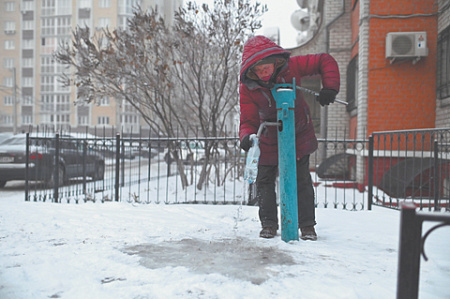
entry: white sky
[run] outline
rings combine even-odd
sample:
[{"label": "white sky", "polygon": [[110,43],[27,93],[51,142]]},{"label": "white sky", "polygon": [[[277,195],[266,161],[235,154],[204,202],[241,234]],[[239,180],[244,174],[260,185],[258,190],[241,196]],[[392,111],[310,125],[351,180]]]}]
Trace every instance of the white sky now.
[{"label": "white sky", "polygon": [[[265,29],[272,27],[280,27],[280,46],[287,48],[291,48],[297,46],[296,41],[297,31],[292,27],[290,19],[292,13],[300,8],[298,5],[296,0],[256,0],[262,4],[267,4],[268,10],[264,15],[262,19],[263,27],[256,33],[263,34]],[[213,4],[214,0],[196,0],[197,3],[206,3],[209,5]]]},{"label": "white sky", "polygon": [[272,27],[280,27],[280,45],[285,48],[292,48],[296,46],[296,40],[297,32],[291,24],[290,18],[292,13],[300,8],[298,5],[296,0],[257,0],[260,2],[267,5],[268,11],[263,15],[262,22],[263,26],[261,29],[263,34],[265,28]]}]

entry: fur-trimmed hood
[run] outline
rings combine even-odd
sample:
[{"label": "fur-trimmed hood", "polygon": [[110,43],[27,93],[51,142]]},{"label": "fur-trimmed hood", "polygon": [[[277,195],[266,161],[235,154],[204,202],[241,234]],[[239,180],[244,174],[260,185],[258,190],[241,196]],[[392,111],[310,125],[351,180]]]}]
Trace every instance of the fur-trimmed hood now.
[{"label": "fur-trimmed hood", "polygon": [[254,64],[261,60],[270,56],[274,58],[276,62],[275,67],[275,76],[282,70],[287,67],[286,62],[289,60],[290,52],[284,49],[265,36],[256,36],[251,38],[244,44],[244,48],[240,72],[240,81],[251,89],[253,89],[260,86],[258,77],[253,72],[251,68]]}]

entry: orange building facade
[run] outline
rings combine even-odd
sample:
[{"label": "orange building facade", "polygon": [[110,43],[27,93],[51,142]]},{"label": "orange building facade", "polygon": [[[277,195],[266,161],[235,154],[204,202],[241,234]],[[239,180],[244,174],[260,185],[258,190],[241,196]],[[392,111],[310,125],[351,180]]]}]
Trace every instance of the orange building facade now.
[{"label": "orange building facade", "polygon": [[[318,2],[323,18],[317,34],[310,40],[299,47],[291,50],[292,55],[326,52],[330,54],[337,60],[341,75],[341,88],[337,98],[349,102],[347,106],[335,104],[320,108],[320,130],[315,130],[320,138],[354,139],[365,140],[375,132],[432,128],[450,128],[450,2],[446,0],[400,0],[396,1],[380,0],[323,0]],[[357,154],[356,179],[361,182],[365,172],[366,152],[362,151]],[[407,44],[404,38],[396,39],[400,36],[412,36],[417,39],[410,39],[411,44]]]},{"label": "orange building facade", "polygon": [[[366,69],[359,67],[359,72],[365,72],[366,76],[360,76],[359,83],[366,86],[365,90],[360,88],[358,107],[358,112],[349,119],[350,132],[360,131],[365,126],[365,136],[359,134],[359,137],[368,137],[372,132],[383,131],[428,128],[435,128],[436,114],[437,38],[438,34],[438,1],[430,0],[370,1],[365,9],[361,10],[360,1],[354,0],[352,6],[352,39],[355,45],[352,51],[353,58],[361,54],[361,39],[365,39],[367,50],[365,54],[367,58]],[[428,50],[428,56],[405,58],[386,58],[386,36],[392,32],[425,32],[427,37],[424,41]],[[360,111],[359,107],[365,104],[366,111]],[[361,28],[365,22],[366,31],[362,33]],[[362,103],[361,99],[365,99],[368,103]],[[361,83],[361,77],[367,81]],[[362,121],[357,118],[364,117]]]}]

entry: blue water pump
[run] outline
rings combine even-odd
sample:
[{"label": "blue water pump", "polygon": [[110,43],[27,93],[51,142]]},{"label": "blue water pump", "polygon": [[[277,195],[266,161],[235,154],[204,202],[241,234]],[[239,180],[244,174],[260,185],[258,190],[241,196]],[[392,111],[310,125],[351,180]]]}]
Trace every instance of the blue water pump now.
[{"label": "blue water pump", "polygon": [[279,169],[280,191],[281,227],[281,237],[283,241],[288,242],[294,240],[299,240],[299,234],[297,200],[296,158],[295,141],[295,110],[296,88],[295,77],[292,84],[276,84],[271,91],[276,103],[278,127],[278,151]]}]

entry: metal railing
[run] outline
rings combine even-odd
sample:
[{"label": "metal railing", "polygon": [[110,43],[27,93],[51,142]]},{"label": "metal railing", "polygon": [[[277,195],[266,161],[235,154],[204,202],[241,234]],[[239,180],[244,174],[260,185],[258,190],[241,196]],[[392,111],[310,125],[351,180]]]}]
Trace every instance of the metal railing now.
[{"label": "metal railing", "polygon": [[[104,174],[95,178],[81,171],[79,176],[69,178],[64,171],[55,172],[56,176],[60,174],[64,176],[64,180],[54,180],[57,184],[49,185],[48,181],[40,181],[26,180],[25,200],[62,202],[99,201],[124,201],[140,203],[201,203],[224,204],[254,204],[255,189],[243,181],[243,172],[245,165],[245,154],[239,147],[238,137],[204,138],[187,138],[137,137],[123,138],[119,135],[112,137],[96,137],[91,135],[84,137],[68,137],[62,134],[58,137],[29,137],[28,149],[32,150],[33,144],[44,144],[53,138],[60,143],[69,140],[75,144],[76,154],[79,158],[77,166],[83,169],[84,165],[82,157],[95,152],[104,162]],[[356,184],[348,168],[354,166],[354,157],[347,156],[326,168],[320,167],[321,173],[316,172],[323,159],[323,150],[329,158],[351,149],[364,150],[364,141],[337,139],[325,140],[319,139],[319,151],[311,156],[311,171],[316,193],[316,207],[337,208],[352,210],[360,210],[365,208],[367,199],[364,186]],[[38,172],[38,163],[29,173]],[[29,160],[27,165],[33,164]]]},{"label": "metal railing", "polygon": [[422,210],[449,210],[450,188],[450,127],[440,129],[429,129],[377,132],[373,133],[369,140],[368,167],[368,196],[371,204],[398,209],[401,202],[413,202]]},{"label": "metal railing", "polygon": [[[56,202],[65,201],[69,202],[90,201],[116,201],[123,200],[131,202],[152,203],[180,203],[191,202],[236,203],[242,201],[237,185],[242,182],[243,162],[236,138],[123,138],[119,135],[113,138],[100,137],[88,138],[60,137],[54,137],[57,150],[60,142],[69,141],[75,144],[76,150],[71,153],[76,157],[71,157],[63,150],[62,159],[59,149],[53,159],[62,165],[64,178],[63,183],[54,176],[41,181],[27,180],[25,196],[27,200],[43,201],[48,200]],[[105,166],[102,180],[80,171],[78,176],[67,176],[69,167],[82,169],[88,167],[80,158],[87,153],[98,155]],[[32,169],[27,170],[27,178],[32,178],[32,173],[40,173],[39,168],[45,166],[28,160],[26,165],[33,165]],[[50,138],[29,137],[27,158],[33,150],[32,146]],[[58,167],[52,167],[52,171],[58,176]],[[74,165],[69,163],[70,159],[78,159]],[[40,148],[44,152],[49,152],[49,148]],[[50,181],[57,182],[50,187]]]},{"label": "metal railing", "polygon": [[[62,134],[59,138],[60,142],[70,139],[78,150],[78,160],[83,161],[90,152],[100,156],[104,162],[104,176],[92,178],[93,172],[70,178],[62,171],[64,184],[47,185],[41,182],[33,182],[29,173],[26,185],[26,199],[75,202],[91,200],[100,201],[124,201],[144,203],[247,203],[253,201],[254,189],[247,186],[243,179],[243,170],[245,166],[245,154],[239,147],[238,137],[202,138],[123,137],[118,135],[111,137],[98,137],[90,135],[85,137],[67,137]],[[338,138],[330,139],[319,139],[319,148],[310,158],[311,172],[315,188],[317,207],[356,210],[370,209],[374,205],[398,209],[402,201],[414,202],[420,209],[449,210],[450,184],[450,129],[432,129],[389,132],[376,132],[367,140]],[[43,144],[51,138],[31,137],[28,148],[35,144]],[[82,163],[78,162],[78,167],[83,167]],[[55,172],[55,179],[60,174]]]},{"label": "metal railing", "polygon": [[[425,241],[430,234],[436,229],[441,227],[450,225],[450,215],[441,213],[432,213],[416,212],[416,205],[410,202],[401,204],[400,240],[399,245],[398,273],[397,276],[397,299],[418,299],[420,264],[420,255],[422,254],[425,260],[428,260],[424,250]],[[422,237],[422,231],[423,223],[427,221],[430,222],[438,222],[438,224],[431,228]]]}]

